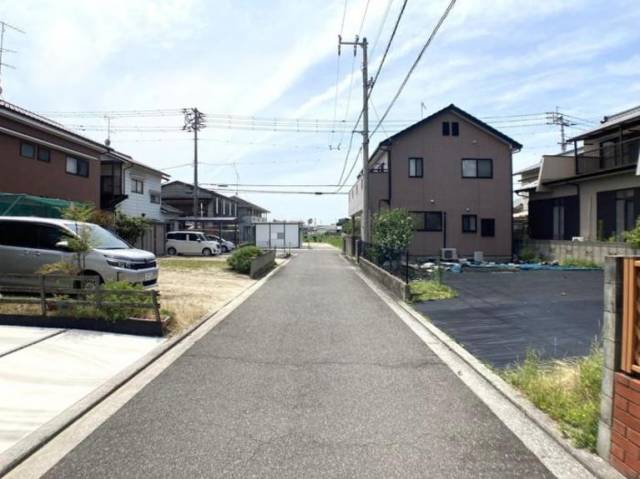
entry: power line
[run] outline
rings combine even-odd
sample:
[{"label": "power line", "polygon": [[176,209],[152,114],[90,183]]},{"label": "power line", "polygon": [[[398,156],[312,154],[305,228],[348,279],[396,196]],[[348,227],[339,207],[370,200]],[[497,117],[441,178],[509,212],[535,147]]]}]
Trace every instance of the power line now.
[{"label": "power line", "polygon": [[[335,128],[335,124],[337,117],[337,109],[339,89],[340,65],[340,59],[339,55],[336,59],[336,71],[335,90],[332,128]],[[347,6],[348,0],[344,0],[343,12],[339,36],[340,37],[343,33],[346,15],[347,10]],[[329,144],[331,149],[334,133],[332,132],[329,137]]]},{"label": "power line", "polygon": [[217,191],[234,193],[235,192],[249,193],[270,194],[295,195],[313,195],[317,196],[326,195],[347,195],[347,192],[325,191],[291,191],[269,190],[241,189],[230,189],[220,188],[214,187],[213,190]]},{"label": "power line", "polygon": [[223,187],[276,187],[280,188],[303,187],[334,187],[340,185],[332,184],[259,184],[225,183],[201,183],[202,185],[206,185]]},{"label": "power line", "polygon": [[444,22],[455,4],[457,0],[451,0],[435,27],[428,38],[406,76],[383,115],[380,121],[371,134],[375,134],[381,124],[386,118],[388,114],[402,92],[410,77],[420,61],[423,55],[435,37],[441,26]]},{"label": "power line", "polygon": [[394,39],[399,25],[408,2],[408,0],[404,0],[401,8],[395,23],[391,34],[386,46],[381,60],[377,70],[371,83],[369,90],[369,97],[374,86],[379,76],[386,59],[392,43]]}]

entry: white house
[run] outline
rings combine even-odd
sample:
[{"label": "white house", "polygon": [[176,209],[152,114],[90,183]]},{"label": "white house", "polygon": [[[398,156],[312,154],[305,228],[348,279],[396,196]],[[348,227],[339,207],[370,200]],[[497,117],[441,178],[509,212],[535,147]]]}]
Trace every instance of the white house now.
[{"label": "white house", "polygon": [[112,151],[103,157],[101,179],[101,207],[105,209],[120,212],[130,216],[143,217],[153,221],[163,222],[164,218],[161,208],[162,199],[161,190],[161,183],[163,179],[168,179],[169,175],[159,170],[139,162],[127,155],[116,151]]}]

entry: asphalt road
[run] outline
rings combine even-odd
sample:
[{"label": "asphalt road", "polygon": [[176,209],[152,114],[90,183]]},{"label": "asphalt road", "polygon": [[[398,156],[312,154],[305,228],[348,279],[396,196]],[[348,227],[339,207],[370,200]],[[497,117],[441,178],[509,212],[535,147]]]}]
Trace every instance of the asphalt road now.
[{"label": "asphalt road", "polygon": [[335,250],[303,251],[219,325],[213,329],[47,473],[48,478],[172,477],[383,478],[528,478],[553,477],[541,463],[445,365],[404,325],[376,294],[363,283]]},{"label": "asphalt road", "polygon": [[601,333],[603,312],[603,271],[522,271],[518,272],[472,272],[459,274],[449,273],[445,275],[444,281],[459,292],[459,296],[451,300],[423,303],[415,306],[437,326],[460,343],[475,356],[492,365],[499,368],[523,361],[529,350],[535,350],[541,357],[558,359],[586,355]]}]

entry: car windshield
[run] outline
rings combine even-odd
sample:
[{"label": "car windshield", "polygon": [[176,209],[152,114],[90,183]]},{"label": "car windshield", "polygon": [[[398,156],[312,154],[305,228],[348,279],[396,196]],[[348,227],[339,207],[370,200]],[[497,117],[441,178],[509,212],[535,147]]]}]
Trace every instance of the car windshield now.
[{"label": "car windshield", "polygon": [[69,222],[64,224],[65,226],[76,233],[80,234],[84,231],[88,232],[90,239],[90,244],[92,248],[101,249],[130,249],[131,247],[125,242],[107,230],[97,225],[88,223],[81,223]]}]

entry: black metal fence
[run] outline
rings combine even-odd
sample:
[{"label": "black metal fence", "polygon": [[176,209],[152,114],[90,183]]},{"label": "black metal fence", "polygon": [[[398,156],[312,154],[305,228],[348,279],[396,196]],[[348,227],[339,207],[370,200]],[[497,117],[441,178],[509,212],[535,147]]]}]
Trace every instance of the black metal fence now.
[{"label": "black metal fence", "polygon": [[407,250],[394,249],[371,243],[360,242],[359,255],[369,261],[405,282],[408,283],[415,280],[436,280],[441,283],[443,270],[438,259],[430,261],[422,257],[410,255]]}]

